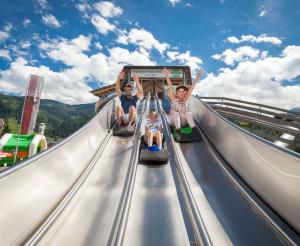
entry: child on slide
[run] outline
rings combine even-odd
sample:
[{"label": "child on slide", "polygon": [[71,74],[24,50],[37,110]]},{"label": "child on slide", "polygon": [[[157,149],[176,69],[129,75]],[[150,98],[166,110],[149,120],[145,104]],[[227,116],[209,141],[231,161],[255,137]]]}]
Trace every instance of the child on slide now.
[{"label": "child on slide", "polygon": [[196,84],[199,80],[202,74],[202,70],[200,69],[197,74],[197,75],[192,84],[189,88],[183,85],[177,86],[176,90],[176,94],[174,93],[171,81],[169,77],[170,73],[170,71],[166,68],[163,69],[163,74],[165,75],[168,85],[168,97],[169,97],[171,101],[170,122],[171,126],[175,127],[175,132],[178,134],[180,131],[181,127],[186,126],[188,126],[187,125],[193,129],[195,125],[191,112],[188,111],[187,105],[187,101],[189,98]]},{"label": "child on slide", "polygon": [[160,151],[162,147],[162,123],[160,119],[158,119],[158,115],[157,112],[153,111],[149,113],[149,115],[145,125],[145,141],[148,145],[148,147],[149,147],[153,146],[153,142],[155,141]]}]

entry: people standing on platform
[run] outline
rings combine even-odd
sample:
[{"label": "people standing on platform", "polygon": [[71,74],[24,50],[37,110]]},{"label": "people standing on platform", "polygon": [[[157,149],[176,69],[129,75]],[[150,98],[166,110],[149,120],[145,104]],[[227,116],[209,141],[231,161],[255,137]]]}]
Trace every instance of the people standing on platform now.
[{"label": "people standing on platform", "polygon": [[119,96],[121,103],[121,105],[116,106],[116,115],[117,121],[119,126],[123,125],[129,127],[135,123],[137,118],[137,111],[136,109],[137,101],[143,97],[143,89],[140,83],[139,78],[138,76],[134,76],[133,79],[137,87],[137,94],[135,95],[132,94],[132,88],[131,84],[127,83],[125,86],[125,90],[123,93],[121,90],[120,84],[124,79],[125,75],[125,71],[121,71],[118,75],[116,82],[116,92],[117,96]]},{"label": "people standing on platform", "polygon": [[179,134],[181,127],[187,126],[187,125],[193,129],[195,127],[195,123],[193,119],[192,115],[190,111],[188,111],[187,102],[196,84],[199,80],[202,74],[202,70],[200,69],[197,74],[195,79],[193,81],[192,85],[188,88],[187,86],[181,85],[177,86],[176,89],[176,93],[174,93],[172,83],[170,79],[170,72],[171,71],[166,68],[163,69],[163,74],[165,75],[168,85],[168,96],[171,100],[170,123],[174,128],[175,126],[175,132]]}]

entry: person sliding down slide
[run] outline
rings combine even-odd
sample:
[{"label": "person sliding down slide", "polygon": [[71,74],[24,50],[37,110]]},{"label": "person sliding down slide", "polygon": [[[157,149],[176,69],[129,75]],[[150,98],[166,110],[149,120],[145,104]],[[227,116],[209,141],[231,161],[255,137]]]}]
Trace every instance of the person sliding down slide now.
[{"label": "person sliding down slide", "polygon": [[158,117],[157,112],[153,111],[149,113],[148,119],[145,125],[145,142],[147,143],[148,147],[152,147],[153,145],[153,141],[155,141],[160,151],[162,147],[162,123],[160,119],[158,119]]},{"label": "person sliding down slide", "polygon": [[121,71],[118,75],[116,83],[116,93],[119,97],[121,102],[121,107],[119,104],[116,108],[116,115],[117,121],[119,126],[124,125],[129,127],[135,123],[137,116],[136,107],[137,101],[143,97],[143,89],[139,81],[139,77],[134,75],[133,79],[136,84],[138,89],[138,93],[136,95],[132,95],[132,87],[130,84],[126,84],[125,89],[125,93],[122,93],[120,89],[120,82],[124,79],[125,73],[124,71]]},{"label": "person sliding down slide", "polygon": [[189,98],[195,86],[202,74],[202,70],[200,69],[190,88],[188,88],[185,86],[181,85],[176,87],[176,95],[173,91],[172,84],[170,78],[169,79],[170,71],[164,67],[163,72],[164,76],[165,75],[168,85],[168,95],[171,101],[170,122],[171,126],[175,127],[175,132],[178,134],[180,131],[181,127],[183,127],[187,125],[193,129],[195,125],[191,112],[188,111],[187,105],[187,101]]}]

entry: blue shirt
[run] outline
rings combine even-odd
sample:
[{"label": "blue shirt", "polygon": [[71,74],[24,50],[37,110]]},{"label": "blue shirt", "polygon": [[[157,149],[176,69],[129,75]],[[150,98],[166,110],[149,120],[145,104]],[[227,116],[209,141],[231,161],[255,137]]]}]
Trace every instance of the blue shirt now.
[{"label": "blue shirt", "polygon": [[123,96],[120,96],[121,105],[123,109],[124,113],[124,114],[128,114],[129,113],[129,109],[132,105],[133,106],[136,108],[137,100],[138,102],[138,97],[135,95],[128,98],[126,95],[121,95]]}]

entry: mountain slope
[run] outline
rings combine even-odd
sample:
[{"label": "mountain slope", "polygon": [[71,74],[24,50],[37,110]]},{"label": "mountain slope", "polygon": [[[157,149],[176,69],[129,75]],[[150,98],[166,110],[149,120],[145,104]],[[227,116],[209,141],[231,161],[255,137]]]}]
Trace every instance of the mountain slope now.
[{"label": "mountain slope", "polygon": [[[45,136],[52,138],[64,138],[74,132],[90,120],[95,114],[94,109],[95,105],[93,103],[89,104],[74,105],[70,105],[55,101],[54,100],[42,99],[41,101],[39,113],[37,119],[36,128],[42,122],[46,124]],[[8,96],[0,93],[0,118],[4,118],[9,127],[5,131],[13,132],[17,132],[20,121],[23,105],[24,97],[12,96]]]}]

